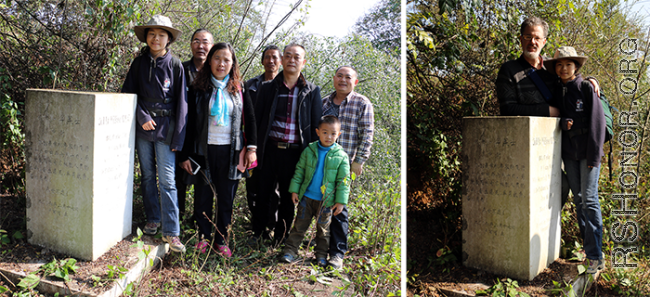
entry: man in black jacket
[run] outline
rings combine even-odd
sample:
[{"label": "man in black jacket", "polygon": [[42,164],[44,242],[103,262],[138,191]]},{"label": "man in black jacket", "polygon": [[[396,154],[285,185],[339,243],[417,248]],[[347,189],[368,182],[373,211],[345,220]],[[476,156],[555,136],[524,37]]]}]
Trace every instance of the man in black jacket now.
[{"label": "man in black jacket", "polygon": [[253,214],[253,237],[250,243],[259,240],[269,220],[269,205],[270,197],[278,185],[280,190],[280,203],[278,207],[278,220],[275,227],[274,244],[281,243],[287,236],[286,231],[290,230],[294,215],[294,205],[288,190],[290,181],[293,175],[302,150],[310,143],[318,139],[315,129],[322,114],[322,102],[319,87],[306,81],[301,71],[306,63],[306,51],[302,45],[290,44],[284,48],[282,59],[283,70],[270,82],[262,84],[257,96],[256,105],[256,118],[258,129],[258,168],[256,173],[260,179],[257,205]]},{"label": "man in black jacket", "polygon": [[[543,59],[541,52],[547,41],[546,37],[548,33],[549,26],[544,20],[538,17],[530,17],[521,24],[519,40],[523,53],[518,59],[509,61],[503,64],[499,70],[496,82],[497,97],[500,105],[500,116],[543,116],[560,117],[559,110],[553,106],[557,104],[552,96],[558,83],[558,79],[552,68],[549,72],[544,66]],[[590,81],[599,94],[597,82],[591,77]]]},{"label": "man in black jacket", "polygon": [[[258,92],[260,89],[263,82],[272,81],[277,75],[280,69],[282,53],[276,45],[267,45],[262,54],[261,62],[264,68],[264,73],[249,80],[245,84],[245,89],[250,95],[253,105],[256,101]],[[248,178],[246,180],[246,186],[248,206],[252,215],[254,213],[254,209],[257,205],[257,194],[259,190],[259,176],[255,170],[253,170],[253,174]],[[269,221],[267,226],[271,232],[274,229],[277,221],[277,212],[280,195],[277,188],[270,196],[268,211],[269,211]],[[268,238],[268,234],[265,230],[264,237]]]},{"label": "man in black jacket", "polygon": [[[213,44],[213,36],[207,29],[196,29],[191,38],[191,44],[192,58],[189,60],[182,63],[185,72],[186,86],[188,88],[190,87],[199,70],[201,69]],[[179,212],[179,218],[182,222],[185,213],[186,197],[187,185],[193,183],[192,177],[189,177],[180,166],[176,166],[175,171],[175,178],[177,189]],[[177,161],[180,160],[178,153],[177,155]]]}]

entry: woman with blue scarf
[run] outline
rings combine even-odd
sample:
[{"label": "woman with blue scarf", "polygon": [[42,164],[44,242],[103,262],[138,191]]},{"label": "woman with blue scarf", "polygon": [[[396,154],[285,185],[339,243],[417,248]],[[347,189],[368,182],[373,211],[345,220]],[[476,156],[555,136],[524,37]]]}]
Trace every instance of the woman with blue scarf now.
[{"label": "woman with blue scarf", "polygon": [[[202,182],[195,184],[195,217],[202,239],[194,246],[203,252],[213,238],[212,234],[213,230],[211,221],[216,223],[217,229],[214,235],[214,247],[223,257],[230,257],[232,253],[227,244],[229,226],[232,220],[232,207],[239,180],[244,174],[246,168],[250,168],[256,160],[256,128],[253,105],[248,93],[244,92],[238,63],[232,46],[227,43],[217,43],[211,48],[206,61],[210,67],[203,67],[198,74],[188,92],[188,128],[182,153],[180,166],[191,174],[196,167],[189,158],[197,162],[202,167],[197,174]],[[216,217],[212,218],[212,208],[215,193],[217,204]]]}]

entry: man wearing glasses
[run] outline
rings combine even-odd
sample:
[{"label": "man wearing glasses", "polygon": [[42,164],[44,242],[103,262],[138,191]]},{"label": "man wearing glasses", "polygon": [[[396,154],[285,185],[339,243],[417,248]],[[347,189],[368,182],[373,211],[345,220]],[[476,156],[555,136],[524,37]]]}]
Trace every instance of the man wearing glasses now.
[{"label": "man wearing glasses", "polygon": [[[192,58],[189,60],[182,63],[185,72],[186,86],[189,88],[198,72],[203,66],[207,58],[209,52],[214,43],[212,34],[207,29],[196,29],[191,38],[191,44]],[[188,184],[192,183],[192,178],[187,175],[185,171],[180,166],[176,166],[175,177],[178,196],[179,217],[182,222],[185,212],[186,192]]]},{"label": "man wearing glasses", "polygon": [[[558,78],[554,73],[553,69],[548,70],[544,67],[543,59],[540,54],[547,41],[548,25],[545,21],[537,17],[530,17],[521,24],[520,31],[520,42],[523,53],[518,59],[506,62],[500,68],[496,82],[497,97],[499,101],[501,116],[529,116],[560,117],[559,109],[550,104],[559,104],[552,96],[557,88],[561,87],[558,82]],[[569,190],[568,181],[563,174],[562,189],[562,207],[567,200]],[[597,91],[598,96],[600,94],[598,83],[594,78],[587,77]]]},{"label": "man wearing glasses", "polygon": [[[500,115],[505,116],[543,116],[560,117],[559,110],[555,107],[550,105],[553,101],[552,95],[557,87],[557,76],[544,68],[542,56],[540,54],[547,41],[548,25],[545,21],[537,17],[530,17],[521,24],[520,31],[520,42],[523,53],[518,59],[509,61],[503,64],[499,71],[496,83],[497,96],[500,104]],[[599,90],[597,82],[592,78],[588,80],[594,85],[594,90]]]}]

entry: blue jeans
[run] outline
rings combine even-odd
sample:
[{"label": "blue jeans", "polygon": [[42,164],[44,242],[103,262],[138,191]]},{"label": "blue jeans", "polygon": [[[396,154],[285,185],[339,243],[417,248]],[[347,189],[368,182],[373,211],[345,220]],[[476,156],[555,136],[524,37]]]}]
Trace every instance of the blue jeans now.
[{"label": "blue jeans", "polygon": [[603,227],[601,214],[601,210],[598,197],[598,182],[600,170],[600,166],[588,169],[586,158],[578,161],[563,159],[571,191],[573,192],[578,224],[580,229],[581,237],[583,238],[585,251],[588,259],[597,260],[602,259],[602,231]]},{"label": "blue jeans", "polygon": [[[138,154],[142,176],[141,185],[146,217],[148,222],[160,223],[162,217],[162,234],[165,236],[179,236],[180,232],[179,219],[179,213],[177,197],[177,192],[175,184],[175,153],[171,150],[170,146],[159,141],[155,142],[151,142],[136,137],[136,147]],[[158,189],[156,179],[156,171],[158,174],[158,179],[160,186],[161,196],[159,201]]]}]

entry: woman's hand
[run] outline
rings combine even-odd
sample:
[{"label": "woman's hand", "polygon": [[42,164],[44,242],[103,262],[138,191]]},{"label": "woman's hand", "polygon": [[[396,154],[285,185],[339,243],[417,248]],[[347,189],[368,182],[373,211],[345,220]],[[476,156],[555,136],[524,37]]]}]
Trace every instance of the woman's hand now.
[{"label": "woman's hand", "polygon": [[189,160],[187,160],[180,163],[180,167],[186,171],[190,174],[193,175],[191,165]]},{"label": "woman's hand", "polygon": [[142,128],[146,131],[154,130],[156,125],[156,123],[152,120],[142,125]]},{"label": "woman's hand", "polygon": [[245,168],[249,168],[257,159],[256,152],[256,150],[250,149],[248,149],[245,155],[245,161],[244,159],[245,164]]}]

